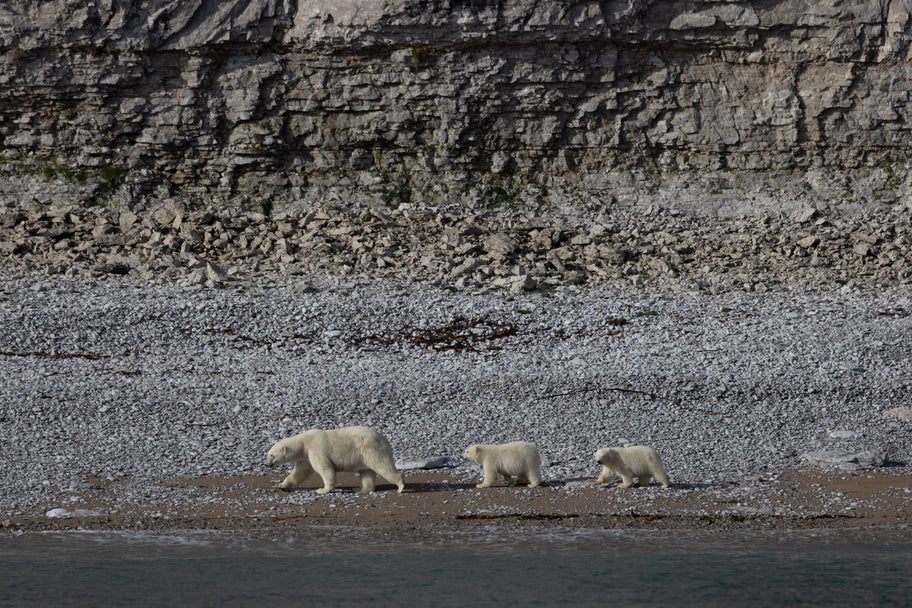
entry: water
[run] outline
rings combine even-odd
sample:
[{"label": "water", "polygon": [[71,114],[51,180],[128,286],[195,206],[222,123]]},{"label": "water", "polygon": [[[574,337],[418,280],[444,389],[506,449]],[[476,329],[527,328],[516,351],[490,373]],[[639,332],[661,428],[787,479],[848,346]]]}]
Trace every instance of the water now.
[{"label": "water", "polygon": [[49,533],[0,536],[0,606],[250,606],[264,601],[300,605],[539,606],[683,606],[912,606],[912,530],[718,533],[574,530],[506,530],[492,527],[461,531],[387,533],[361,529],[325,528],[294,532],[177,532],[162,534],[98,532]]}]

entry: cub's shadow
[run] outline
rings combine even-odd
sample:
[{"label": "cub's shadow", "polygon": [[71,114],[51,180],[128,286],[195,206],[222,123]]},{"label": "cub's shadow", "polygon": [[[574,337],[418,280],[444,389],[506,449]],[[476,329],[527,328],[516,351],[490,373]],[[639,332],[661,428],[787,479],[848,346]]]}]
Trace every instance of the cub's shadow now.
[{"label": "cub's shadow", "polygon": [[[594,484],[596,477],[574,477],[565,479],[553,480],[542,483],[542,486],[557,489],[575,490],[589,488],[604,490],[616,489],[620,489],[621,480],[617,479],[605,484]],[[649,489],[669,490],[682,489],[709,489],[721,487],[729,484],[723,483],[703,483],[671,482],[668,488],[661,488],[660,484],[654,480],[645,486],[634,485],[626,490]]]}]

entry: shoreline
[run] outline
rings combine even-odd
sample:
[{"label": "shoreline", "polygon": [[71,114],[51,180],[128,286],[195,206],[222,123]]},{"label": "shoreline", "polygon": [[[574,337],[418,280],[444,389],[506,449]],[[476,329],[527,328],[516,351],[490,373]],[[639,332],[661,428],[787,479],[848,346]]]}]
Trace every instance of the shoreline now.
[{"label": "shoreline", "polygon": [[[912,400],[912,293],[901,254],[905,223],[861,253],[854,235],[795,279],[790,270],[806,258],[803,245],[789,246],[760,282],[742,279],[738,264],[756,268],[766,253],[737,234],[749,233],[751,222],[712,224],[695,233],[687,219],[606,217],[574,232],[503,222],[478,235],[483,222],[430,213],[389,217],[373,226],[405,253],[383,275],[335,262],[365,235],[348,233],[361,214],[287,217],[254,227],[265,243],[297,222],[303,244],[337,233],[347,245],[272,253],[275,243],[237,257],[233,272],[220,275],[205,258],[227,242],[214,226],[227,218],[185,216],[171,208],[163,219],[75,213],[17,215],[1,229],[26,237],[34,229],[46,230],[36,244],[0,248],[0,451],[0,533],[27,530],[305,527],[318,522],[393,528],[473,525],[667,529],[773,529],[908,525],[912,503],[912,424],[904,410]],[[309,489],[283,493],[269,487],[282,477],[261,464],[272,442],[308,428],[331,428],[366,423],[388,437],[399,461],[446,458],[451,468],[407,473],[406,482],[424,490],[397,495],[384,490],[363,498],[343,490],[318,499]],[[499,443],[521,439],[536,443],[543,455],[544,488],[475,490],[480,468],[454,459],[471,443]],[[589,488],[599,471],[590,454],[600,447],[637,444],[655,446],[672,478],[673,488]],[[580,264],[625,235],[640,239],[638,259],[604,257],[586,281],[577,281]],[[454,254],[440,238],[447,233],[477,261],[471,286],[440,261]],[[533,284],[512,280],[520,254],[531,263],[551,259]],[[810,214],[787,225],[800,232],[838,230],[829,220]],[[643,280],[642,272],[656,265],[654,256],[678,257],[679,267]],[[97,511],[99,516],[48,518],[53,509]],[[834,454],[845,457],[841,469],[808,464]],[[644,222],[661,223],[678,222],[666,232],[637,232]],[[69,257],[81,236],[94,232],[94,243]],[[718,233],[733,237],[723,246],[700,249]],[[714,260],[711,273],[694,271],[706,259]],[[59,226],[79,215],[80,228]],[[887,276],[892,287],[868,284]],[[855,251],[843,264],[837,255]]]},{"label": "shoreline", "polygon": [[729,480],[706,486],[674,483],[665,491],[656,485],[623,490],[616,485],[593,487],[590,480],[547,481],[539,488],[510,487],[474,488],[478,479],[459,478],[439,472],[410,472],[405,493],[397,494],[393,485],[379,482],[375,493],[358,495],[356,475],[340,473],[340,486],[329,495],[316,497],[317,479],[309,479],[305,486],[291,491],[276,491],[269,475],[250,475],[234,478],[209,477],[172,480],[164,484],[189,494],[181,500],[148,498],[141,504],[123,504],[121,494],[129,482],[100,483],[94,489],[72,494],[69,503],[49,503],[40,509],[67,509],[69,514],[56,517],[13,517],[0,522],[0,533],[77,530],[145,530],[302,531],[318,526],[389,530],[444,529],[455,530],[494,525],[508,529],[557,527],[599,530],[740,530],[883,529],[912,530],[912,475],[906,466],[851,474],[830,470],[787,470],[777,479],[743,484]]}]

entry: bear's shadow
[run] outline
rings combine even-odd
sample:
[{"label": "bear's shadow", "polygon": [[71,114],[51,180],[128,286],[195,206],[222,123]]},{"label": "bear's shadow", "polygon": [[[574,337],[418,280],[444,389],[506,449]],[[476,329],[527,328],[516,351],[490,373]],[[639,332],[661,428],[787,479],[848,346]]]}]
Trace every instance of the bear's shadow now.
[{"label": "bear's shadow", "polygon": [[474,483],[446,483],[424,482],[410,482],[406,480],[406,492],[423,493],[447,492],[456,491],[476,488]]},{"label": "bear's shadow", "polygon": [[[405,493],[423,493],[452,492],[476,488],[476,482],[440,482],[429,480],[411,480],[406,476],[405,481]],[[337,478],[337,482],[333,490],[334,493],[355,494],[360,491],[360,482],[357,476],[347,473],[340,473]],[[311,492],[322,487],[322,481],[319,477],[311,476],[302,485],[288,489],[280,489],[284,492]],[[373,491],[383,493],[396,491],[397,487],[393,484],[378,479]],[[280,480],[276,480],[272,487],[278,489],[276,485]]]},{"label": "bear's shadow", "polygon": [[[476,487],[474,483],[450,483],[412,482],[406,481],[404,493],[423,493],[452,492],[470,489],[474,489]],[[356,494],[360,491],[360,486],[350,486],[339,484],[334,487],[333,493],[342,494]],[[305,485],[289,489],[280,490],[286,492],[312,492],[322,486],[314,484],[305,484]],[[397,486],[390,484],[376,484],[374,491],[379,493],[396,492]]]}]

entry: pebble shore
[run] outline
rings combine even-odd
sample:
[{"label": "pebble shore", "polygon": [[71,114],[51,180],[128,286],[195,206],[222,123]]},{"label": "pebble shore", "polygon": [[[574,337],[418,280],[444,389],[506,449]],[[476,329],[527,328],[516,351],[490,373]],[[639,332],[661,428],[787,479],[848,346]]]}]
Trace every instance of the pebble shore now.
[{"label": "pebble shore", "polygon": [[[749,486],[813,464],[806,455],[818,452],[882,454],[881,464],[908,475],[912,469],[912,421],[905,418],[912,399],[912,295],[902,263],[893,277],[882,267],[872,274],[835,281],[822,279],[842,272],[820,262],[808,280],[742,281],[739,271],[682,272],[656,279],[622,266],[582,281],[535,276],[534,285],[477,277],[457,285],[427,271],[437,253],[415,256],[414,273],[400,267],[385,273],[348,265],[326,268],[259,256],[256,266],[179,249],[163,272],[124,244],[112,256],[137,259],[122,272],[112,272],[85,252],[63,265],[64,247],[6,246],[0,272],[0,520],[42,517],[49,506],[79,509],[77,495],[103,483],[130,480],[120,500],[139,503],[175,479],[272,474],[261,462],[273,441],[306,429],[367,424],[387,435],[400,462],[443,458],[448,475],[470,479],[481,471],[457,457],[470,444],[528,440],[542,451],[544,481],[567,488],[599,475],[591,455],[602,446],[644,444],[657,448],[674,483],[695,487],[732,479]],[[865,471],[878,462],[843,463],[846,473]],[[203,280],[190,275],[208,264],[219,270]],[[187,500],[173,489],[162,501],[180,505]],[[309,492],[292,495],[291,503],[317,500]]]}]

